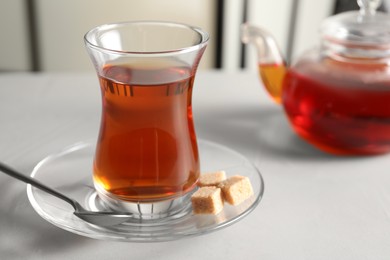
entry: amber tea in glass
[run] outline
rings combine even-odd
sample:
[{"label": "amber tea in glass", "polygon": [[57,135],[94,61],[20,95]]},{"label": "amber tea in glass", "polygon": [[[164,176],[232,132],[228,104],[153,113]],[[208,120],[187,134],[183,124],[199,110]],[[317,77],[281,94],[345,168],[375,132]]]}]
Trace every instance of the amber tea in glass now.
[{"label": "amber tea in glass", "polygon": [[194,77],[190,75],[190,69],[177,67],[156,70],[109,65],[104,68],[100,80],[103,102],[102,119],[104,126],[99,137],[94,166],[94,178],[97,184],[112,194],[126,200],[155,200],[182,194],[193,188],[199,176],[199,166],[197,146],[192,116],[191,97]]}]

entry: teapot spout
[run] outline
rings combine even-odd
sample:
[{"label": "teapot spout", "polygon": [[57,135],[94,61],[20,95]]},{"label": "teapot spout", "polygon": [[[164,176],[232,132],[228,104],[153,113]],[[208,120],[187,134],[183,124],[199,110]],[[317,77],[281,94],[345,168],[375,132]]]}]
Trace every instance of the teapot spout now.
[{"label": "teapot spout", "polygon": [[281,53],[279,48],[275,40],[271,34],[265,30],[256,26],[246,23],[241,26],[241,39],[243,43],[247,44],[249,43],[254,45],[257,51],[257,56],[260,78],[262,79],[263,83],[267,90],[274,100],[275,102],[280,103],[281,101],[283,81],[286,71],[286,64]]}]

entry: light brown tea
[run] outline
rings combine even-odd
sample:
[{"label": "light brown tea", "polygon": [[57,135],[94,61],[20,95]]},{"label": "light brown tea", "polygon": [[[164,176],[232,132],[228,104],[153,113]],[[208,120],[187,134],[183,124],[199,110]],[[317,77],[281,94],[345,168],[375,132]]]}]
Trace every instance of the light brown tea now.
[{"label": "light brown tea", "polygon": [[281,103],[282,93],[282,83],[284,76],[286,72],[286,67],[284,63],[280,63],[282,64],[260,64],[258,68],[259,68],[259,73],[265,87],[276,103]]},{"label": "light brown tea", "polygon": [[182,195],[194,187],[199,176],[199,158],[192,114],[191,97],[194,78],[189,68],[183,67],[171,67],[163,69],[110,65],[104,67],[100,81],[103,103],[100,134],[97,145],[94,164],[94,179],[98,189],[102,189],[120,199],[131,201],[154,201]]}]

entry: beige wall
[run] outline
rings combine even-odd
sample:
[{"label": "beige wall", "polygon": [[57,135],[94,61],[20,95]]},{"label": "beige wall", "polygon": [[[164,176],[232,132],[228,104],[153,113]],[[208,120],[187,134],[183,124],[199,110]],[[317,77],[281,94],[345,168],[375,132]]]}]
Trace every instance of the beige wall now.
[{"label": "beige wall", "polygon": [[25,0],[1,0],[0,5],[0,71],[23,70],[29,70],[30,68],[29,46],[28,33],[25,8]]},{"label": "beige wall", "polygon": [[[92,70],[92,66],[84,48],[83,39],[84,33],[97,25],[121,21],[134,20],[167,20],[190,24],[200,27],[209,32],[212,38],[214,34],[215,4],[216,0],[198,0],[194,1],[172,0],[141,0],[81,0],[37,0],[38,26],[40,32],[39,39],[41,46],[42,62],[42,69],[46,71],[71,71]],[[211,41],[201,63],[200,68],[211,68],[214,64],[214,43],[211,39]]]}]

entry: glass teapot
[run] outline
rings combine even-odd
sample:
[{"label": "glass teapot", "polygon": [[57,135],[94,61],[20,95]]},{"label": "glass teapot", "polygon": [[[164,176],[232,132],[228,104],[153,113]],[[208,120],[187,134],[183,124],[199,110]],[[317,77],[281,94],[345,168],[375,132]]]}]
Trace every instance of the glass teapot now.
[{"label": "glass teapot", "polygon": [[286,114],[295,132],[305,140],[324,151],[336,154],[350,155],[363,154],[378,154],[390,152],[390,16],[376,11],[382,0],[358,0],[360,11],[346,12],[326,18],[321,27],[321,46],[307,52],[294,63],[291,67],[287,67],[276,43],[273,37],[264,29],[248,24],[242,25],[242,42],[253,44],[257,49],[260,76],[266,88],[276,102],[282,103]]}]

